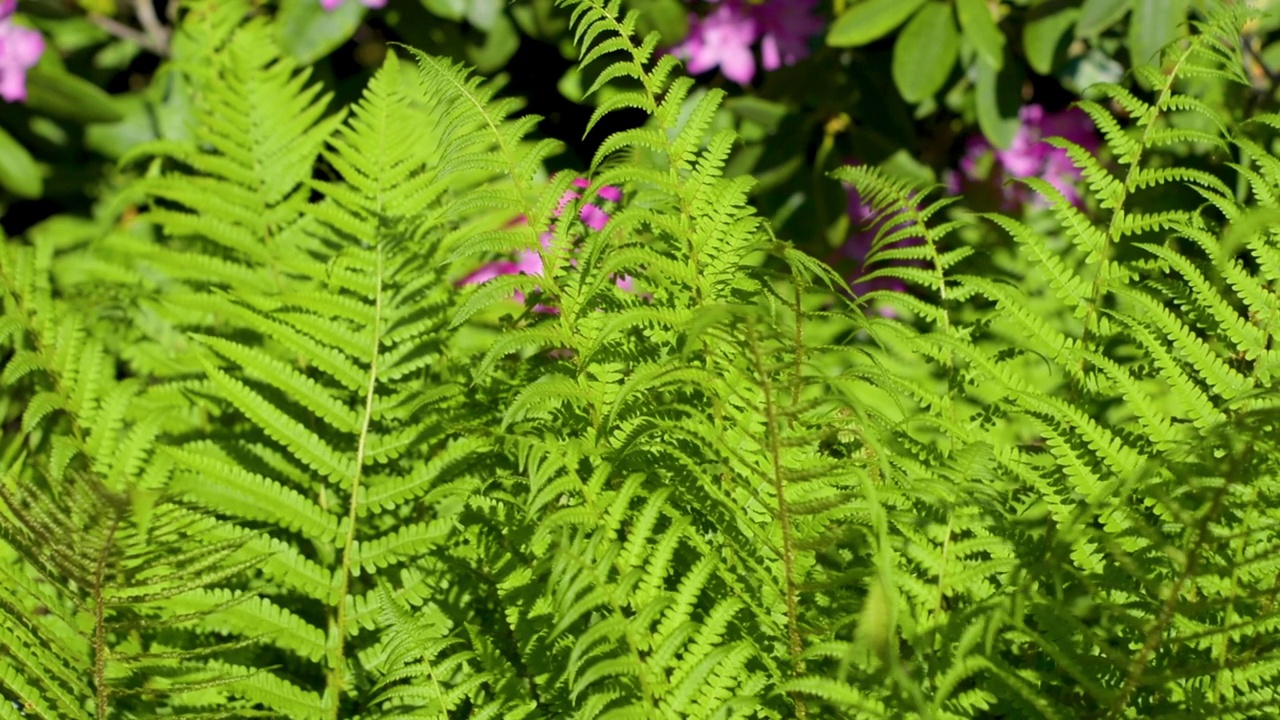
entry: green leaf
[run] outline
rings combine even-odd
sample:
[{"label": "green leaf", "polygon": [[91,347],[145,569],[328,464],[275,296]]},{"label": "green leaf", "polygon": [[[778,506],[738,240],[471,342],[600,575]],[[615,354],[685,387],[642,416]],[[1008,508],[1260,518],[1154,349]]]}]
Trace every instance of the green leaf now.
[{"label": "green leaf", "polygon": [[466,10],[466,19],[469,24],[487,33],[493,29],[502,13],[503,0],[469,0]]},{"label": "green leaf", "polygon": [[557,83],[557,90],[567,99],[576,103],[585,103],[584,90],[581,73],[577,65],[572,65],[565,73]]},{"label": "green leaf", "polygon": [[437,16],[446,19],[454,21],[461,21],[466,13],[469,5],[468,0],[421,0],[422,4],[428,11]]},{"label": "green leaf", "polygon": [[877,165],[890,177],[899,178],[916,184],[931,184],[937,182],[937,177],[932,167],[921,161],[912,153],[904,149],[899,149]]},{"label": "green leaf", "polygon": [[867,0],[850,8],[834,22],[827,36],[827,44],[834,47],[853,47],[867,44],[887,35],[908,19],[918,8],[924,4],[925,0]]},{"label": "green leaf", "polygon": [[1019,112],[1021,105],[1020,93],[1023,79],[1019,64],[1006,62],[1000,71],[985,62],[979,62],[975,96],[977,116],[982,132],[993,145],[1001,149],[1009,147],[1020,125]]},{"label": "green leaf", "polygon": [[157,139],[153,116],[154,108],[147,96],[157,94],[149,91],[142,93],[117,96],[117,103],[125,115],[121,121],[114,123],[93,124],[85,130],[85,140],[86,146],[110,158],[120,158],[130,149],[144,142]]},{"label": "green leaf", "polygon": [[929,2],[913,17],[897,40],[893,52],[892,75],[901,94],[908,102],[917,103],[933,96],[942,88],[956,61],[959,45],[959,35],[950,8],[942,2]]},{"label": "green leaf", "polygon": [[498,71],[509,61],[519,47],[520,37],[513,22],[504,15],[499,15],[489,32],[485,36],[483,45],[468,43],[466,50],[467,61],[481,73],[489,73]]},{"label": "green leaf", "polygon": [[1117,83],[1123,77],[1124,67],[1097,48],[1090,48],[1084,55],[1070,59],[1057,74],[1065,88],[1078,94],[1083,93],[1086,88],[1098,83]]},{"label": "green leaf", "polygon": [[642,37],[655,30],[660,34],[664,45],[673,45],[684,39],[688,33],[688,12],[680,0],[632,0],[629,4],[639,12],[639,20],[637,24],[637,33]]},{"label": "green leaf", "polygon": [[331,12],[326,12],[317,0],[282,0],[280,11],[276,19],[277,35],[282,49],[302,64],[314,63],[346,42],[353,34],[367,12],[367,8],[361,3],[351,0],[342,3]]},{"label": "green leaf", "polygon": [[1107,30],[1121,20],[1131,7],[1133,0],[1086,0],[1080,9],[1080,16],[1076,26],[1075,36],[1082,38],[1091,38]]},{"label": "green leaf", "polygon": [[1180,35],[1182,26],[1186,23],[1189,0],[1134,0],[1133,14],[1129,26],[1128,44],[1132,65],[1148,64],[1159,65],[1158,53],[1161,49]]},{"label": "green leaf", "polygon": [[[568,29],[568,15],[561,14],[555,6],[555,0],[525,0],[524,2],[511,4],[508,11],[524,35],[554,44],[564,38]],[[652,22],[653,18],[646,18],[647,11],[642,9],[638,29],[646,22]],[[683,31],[678,39],[669,39],[664,35],[664,41],[673,44],[684,37]],[[631,5],[639,10],[639,5],[647,0],[633,0]],[[687,23],[685,12],[681,7],[681,21]],[[655,5],[664,4],[663,0],[654,0]],[[679,4],[681,0],[672,0],[674,4]],[[660,27],[659,32],[665,32]]]},{"label": "green leaf", "polygon": [[775,130],[787,115],[788,109],[784,104],[755,96],[745,95],[726,99],[724,106],[741,118],[748,119],[761,125],[771,131]]},{"label": "green leaf", "polygon": [[0,127],[0,184],[14,194],[24,198],[33,199],[41,197],[43,193],[43,180],[38,167],[29,152],[7,132]]},{"label": "green leaf", "polygon": [[28,79],[28,97],[26,103],[32,109],[63,119],[83,123],[117,122],[123,118],[112,96],[95,85],[43,61],[29,72]]},{"label": "green leaf", "polygon": [[1079,9],[1068,7],[1055,13],[1036,16],[1034,12],[1024,27],[1023,44],[1028,63],[1034,71],[1042,75],[1048,75],[1065,57],[1070,41],[1068,31],[1075,23],[1080,14]]},{"label": "green leaf", "polygon": [[957,10],[964,37],[971,42],[981,58],[998,69],[1002,66],[1005,39],[984,0],[957,0]]}]

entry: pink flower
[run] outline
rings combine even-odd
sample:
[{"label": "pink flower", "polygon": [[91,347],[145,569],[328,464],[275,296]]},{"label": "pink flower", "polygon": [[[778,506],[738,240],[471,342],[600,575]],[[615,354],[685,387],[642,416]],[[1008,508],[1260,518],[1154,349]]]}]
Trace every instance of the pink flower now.
[{"label": "pink flower", "polygon": [[775,70],[784,65],[792,65],[809,55],[809,40],[825,28],[822,19],[812,14],[817,0],[769,0],[762,4],[754,6],[754,14],[760,26],[762,35],[761,42],[762,66],[767,71]]},{"label": "pink flower", "polygon": [[[463,286],[483,283],[502,275],[522,274],[540,276],[543,270],[541,255],[537,251],[529,250],[520,251],[517,261],[500,260],[487,263],[457,282],[457,286]],[[544,241],[544,248],[549,244]]]},{"label": "pink flower", "polygon": [[1039,177],[1055,187],[1073,204],[1079,205],[1081,200],[1077,182],[1081,177],[1081,172],[1071,161],[1065,149],[1057,148],[1044,141],[1048,137],[1062,137],[1094,153],[1100,144],[1089,117],[1077,108],[1049,115],[1040,105],[1026,105],[1020,111],[1021,126],[1008,149],[995,150],[983,136],[973,136],[966,142],[966,152],[960,163],[961,177],[953,175],[949,180],[952,190],[958,192],[966,182],[974,184],[995,183],[1003,206],[1007,208],[1026,203],[1044,206],[1044,200],[1024,185],[1006,182],[1011,179]]},{"label": "pink flower", "polygon": [[11,18],[16,10],[16,0],[0,0],[0,97],[7,102],[23,101],[27,98],[26,85],[27,70],[36,65],[45,48],[45,42],[39,32],[13,23]]},{"label": "pink flower", "polygon": [[[541,254],[534,250],[524,250],[519,253],[516,260],[498,260],[485,264],[457,282],[457,286],[480,284],[499,276],[518,274],[542,276],[544,268]],[[601,231],[611,218],[602,207],[593,203],[585,203],[579,211],[579,217],[586,227],[594,231]],[[581,194],[569,189],[562,195],[554,212],[554,217],[561,217],[569,203],[581,198]],[[615,203],[621,200],[621,189],[614,186],[603,186],[596,195],[606,202]],[[617,286],[630,291],[634,280],[625,276],[616,280]],[[539,239],[543,248],[549,248],[553,239],[552,232],[542,233]],[[589,180],[579,177],[572,182],[573,187],[584,190],[590,186]],[[537,303],[532,311],[555,314],[557,309]],[[523,302],[525,296],[517,291],[515,298],[518,302]],[[516,220],[516,224],[524,223],[528,220],[522,216]]]},{"label": "pink flower", "polygon": [[580,219],[592,230],[599,231],[603,229],[609,220],[608,214],[601,208],[591,203],[587,203],[580,209]]},{"label": "pink flower", "polygon": [[766,0],[762,3],[745,4],[743,0],[709,0],[719,6],[705,17],[691,14],[689,33],[685,40],[671,49],[672,53],[687,62],[687,70],[695,75],[719,68],[727,78],[741,85],[749,84],[755,75],[756,60],[752,47],[760,40],[761,66],[768,71],[794,64],[809,54],[809,40],[823,29],[823,21],[812,13],[818,0]]},{"label": "pink flower", "polygon": [[[344,0],[320,0],[320,4],[326,12],[330,12],[336,9],[343,4]],[[361,0],[362,4],[371,9],[377,9],[385,7],[387,0]]]},{"label": "pink flower", "polygon": [[692,74],[701,74],[719,67],[727,78],[742,85],[750,83],[755,73],[755,60],[751,47],[760,36],[759,24],[751,12],[736,0],[727,0],[706,17],[691,16],[688,36],[684,41],[672,48],[673,54],[687,61],[687,71]]}]

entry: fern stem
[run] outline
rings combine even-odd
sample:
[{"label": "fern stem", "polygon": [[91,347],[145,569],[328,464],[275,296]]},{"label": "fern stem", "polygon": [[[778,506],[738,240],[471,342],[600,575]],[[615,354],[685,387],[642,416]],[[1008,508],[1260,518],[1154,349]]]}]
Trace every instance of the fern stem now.
[{"label": "fern stem", "polygon": [[803,370],[805,362],[805,356],[802,293],[799,281],[794,287],[794,320],[795,324],[793,340],[795,346],[793,350],[793,377],[791,399],[792,405],[799,405],[803,386]]},{"label": "fern stem", "polygon": [[1216,490],[1211,504],[1198,523],[1195,541],[1187,555],[1183,570],[1179,575],[1163,601],[1159,615],[1147,633],[1142,647],[1135,656],[1126,673],[1125,681],[1108,710],[1107,717],[1120,717],[1141,681],[1148,662],[1157,649],[1168,625],[1173,621],[1182,588],[1196,572],[1201,558],[1201,551],[1208,538],[1212,521],[1220,513],[1225,496],[1232,486],[1232,478],[1236,476],[1235,468],[1229,468],[1230,472],[1225,475],[1226,481]]},{"label": "fern stem", "polygon": [[[750,326],[748,333],[753,360],[760,379],[767,421],[769,449],[773,471],[774,487],[783,542],[783,561],[786,585],[786,598],[789,642],[794,676],[800,677],[805,670],[801,656],[803,645],[798,623],[798,596],[795,578],[795,563],[794,534],[787,505],[781,460],[780,428],[777,408],[754,326]],[[807,707],[802,697],[797,694],[793,696],[798,718],[807,718]]]},{"label": "fern stem", "polygon": [[369,378],[365,398],[365,405],[358,438],[353,479],[349,494],[346,532],[342,554],[339,591],[337,595],[336,617],[330,629],[336,636],[330,638],[329,671],[326,695],[331,701],[328,707],[332,720],[340,719],[340,702],[346,679],[345,641],[347,618],[347,597],[349,590],[363,467],[372,416],[378,373],[379,348],[381,341],[383,302],[383,248],[380,244],[376,251],[375,308],[373,322]]},{"label": "fern stem", "polygon": [[[1151,134],[1159,117],[1161,105],[1167,101],[1182,65],[1190,56],[1195,45],[1188,45],[1167,75],[1168,79],[1150,108],[1149,121],[1144,128],[1136,155],[1128,166],[1122,186],[1108,225],[1106,241],[1099,254],[1099,268],[1093,279],[1090,301],[1081,337],[1081,347],[1086,347],[1096,326],[1101,296],[1110,280],[1109,263],[1112,250],[1119,241],[1125,214],[1124,205],[1129,196],[1136,188],[1143,150],[1149,146]],[[1078,376],[1082,376],[1089,364],[1086,356],[1081,354]],[[1075,397],[1076,387],[1071,398]]]},{"label": "fern stem", "polygon": [[107,562],[119,520],[113,519],[107,530],[107,535],[96,560],[92,593],[94,605],[94,636],[93,640],[94,656],[94,682],[97,720],[106,720],[109,716],[109,690],[106,677],[108,647],[107,649],[105,614],[105,600],[103,594],[103,587]]}]

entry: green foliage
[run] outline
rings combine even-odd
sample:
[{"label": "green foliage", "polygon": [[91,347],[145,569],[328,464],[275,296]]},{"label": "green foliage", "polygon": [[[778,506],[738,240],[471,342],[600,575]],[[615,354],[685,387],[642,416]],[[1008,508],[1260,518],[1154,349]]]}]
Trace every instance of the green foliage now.
[{"label": "green foliage", "polygon": [[[618,0],[561,0],[593,92],[622,77],[592,117],[638,108],[649,122],[608,136],[592,160],[586,198],[611,185],[626,196],[603,230],[588,231],[566,176],[540,176],[557,142],[538,138],[520,103],[452,61],[413,50],[388,57],[356,102],[339,109],[279,45],[272,26],[240,2],[193,2],[182,17],[180,81],[194,90],[190,135],[143,144],[121,161],[144,172],[124,190],[118,220],[71,243],[36,234],[0,254],[4,482],[0,486],[0,694],[28,717],[546,718],[1023,717],[1263,717],[1277,714],[1276,555],[1280,301],[1280,160],[1268,150],[1280,117],[1224,118],[1185,89],[1197,77],[1244,84],[1240,11],[1224,8],[1167,58],[1175,73],[1137,72],[1149,92],[1105,84],[1083,106],[1108,138],[1104,158],[1060,140],[1085,172],[1093,205],[1081,210],[1042,180],[1027,181],[1052,207],[1053,226],[951,213],[952,200],[863,166],[833,173],[894,219],[877,232],[870,276],[906,280],[913,294],[882,292],[904,317],[872,317],[828,300],[844,283],[828,268],[781,241],[748,202],[754,181],[726,170],[736,135],[715,121],[726,94],[698,91]],[[527,249],[539,252],[544,272],[456,286],[476,261]],[[1182,190],[1192,201],[1166,208],[1146,204],[1154,190]],[[1160,149],[1217,153],[1210,169]]]}]

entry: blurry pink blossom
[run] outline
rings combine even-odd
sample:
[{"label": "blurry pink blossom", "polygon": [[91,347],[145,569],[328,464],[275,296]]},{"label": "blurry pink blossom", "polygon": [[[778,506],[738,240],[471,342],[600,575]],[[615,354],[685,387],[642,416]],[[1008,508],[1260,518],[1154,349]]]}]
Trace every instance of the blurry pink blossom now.
[{"label": "blurry pink blossom", "polygon": [[29,69],[35,66],[45,49],[45,41],[38,31],[13,24],[13,15],[16,10],[16,0],[0,0],[0,97],[7,102],[23,101],[27,98],[26,83],[26,75]]},{"label": "blurry pink blossom", "polygon": [[[542,276],[544,268],[541,254],[535,250],[522,250],[515,260],[496,260],[482,266],[457,282],[458,286],[481,284],[502,275],[520,274]],[[579,217],[587,228],[596,231],[602,230],[611,218],[605,209],[594,203],[584,203],[579,212]],[[615,203],[621,200],[621,189],[614,186],[604,186],[597,192],[597,196],[607,203]],[[569,203],[581,198],[580,193],[568,189],[559,200],[553,216],[561,217]],[[633,284],[632,278],[624,276],[615,280],[618,287],[630,291]],[[553,237],[551,231],[541,234],[539,239],[544,249],[550,247]],[[590,186],[589,180],[579,177],[572,182],[573,187],[584,190]],[[557,309],[539,304],[532,308],[534,312],[555,314]],[[517,291],[515,298],[518,302],[523,302],[525,296]],[[514,224],[527,223],[527,219],[522,216]]]},{"label": "blurry pink blossom", "polygon": [[775,70],[785,65],[792,65],[809,55],[809,39],[822,31],[824,27],[822,19],[812,13],[818,0],[771,0],[752,7],[762,34],[761,44],[762,66],[767,71]]},{"label": "blurry pink blossom", "polygon": [[524,250],[519,253],[517,260],[499,260],[487,263],[457,282],[458,286],[463,286],[483,283],[502,275],[522,274],[540,276],[543,270],[541,255],[535,250]]},{"label": "blurry pink blossom", "polygon": [[755,60],[751,47],[758,39],[760,33],[758,23],[748,9],[735,0],[727,0],[705,17],[691,16],[688,37],[672,49],[672,53],[687,62],[687,71],[694,75],[704,73],[718,67],[728,79],[743,85],[748,84],[755,75]]},{"label": "blurry pink blossom", "polygon": [[1062,192],[1069,202],[1078,205],[1081,200],[1078,183],[1082,175],[1079,169],[1072,163],[1066,150],[1052,146],[1044,140],[1049,137],[1061,137],[1095,153],[1100,144],[1091,120],[1084,112],[1074,108],[1058,113],[1046,113],[1041,105],[1026,105],[1020,111],[1021,125],[1009,148],[1002,150],[994,149],[984,137],[975,135],[968,140],[965,154],[960,163],[961,176],[953,176],[948,180],[952,190],[958,193],[965,184],[993,183],[997,188],[1003,205],[1006,209],[1027,203],[1043,206],[1045,200],[1025,186],[1007,180],[1034,177],[1041,178]]},{"label": "blurry pink blossom", "polygon": [[[343,4],[344,0],[320,0],[320,4],[326,12],[330,12],[336,9]],[[385,7],[387,0],[359,0],[367,7],[373,9],[379,9]]]},{"label": "blurry pink blossom", "polygon": [[580,209],[580,219],[591,229],[597,231],[602,230],[609,221],[609,216],[603,209],[591,203],[587,203]]},{"label": "blurry pink blossom", "polygon": [[673,54],[686,61],[688,72],[697,75],[719,68],[726,78],[741,85],[749,84],[756,73],[756,58],[752,47],[760,41],[761,65],[768,72],[797,62],[809,54],[809,40],[823,29],[822,20],[813,13],[817,0],[770,0],[757,4],[736,0],[709,0],[718,6],[706,16],[691,14],[689,32],[685,40],[670,49]]}]

